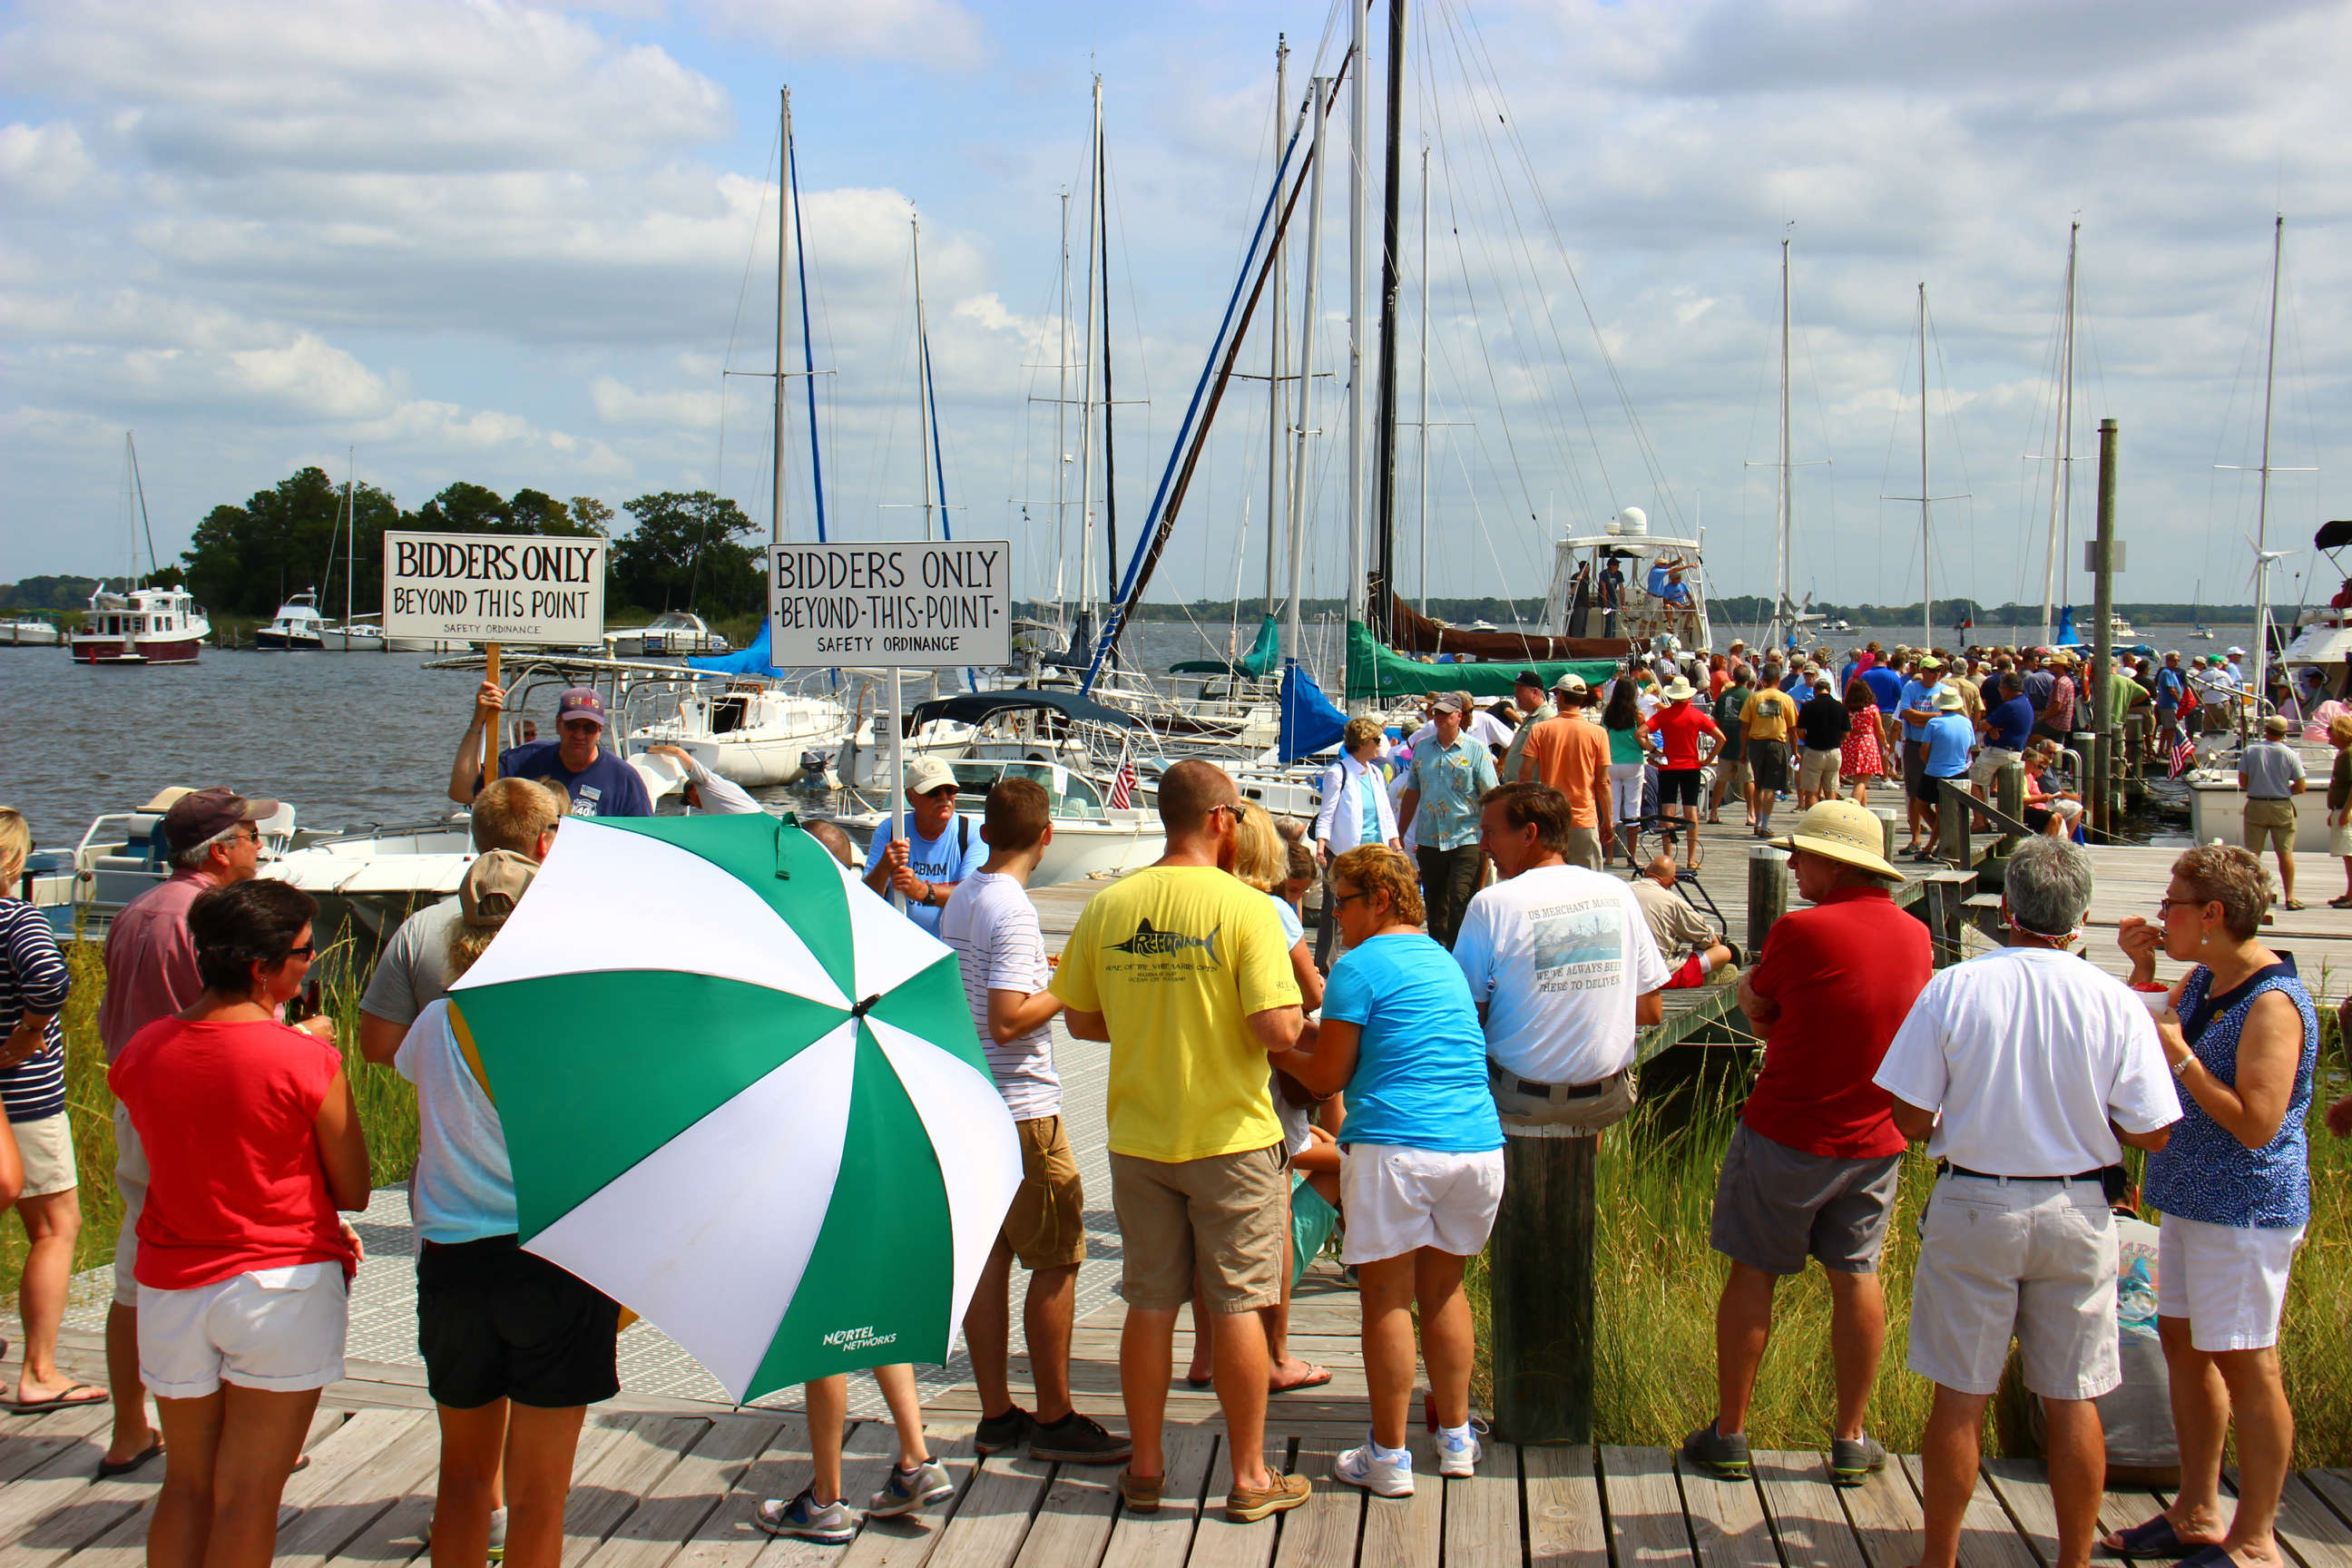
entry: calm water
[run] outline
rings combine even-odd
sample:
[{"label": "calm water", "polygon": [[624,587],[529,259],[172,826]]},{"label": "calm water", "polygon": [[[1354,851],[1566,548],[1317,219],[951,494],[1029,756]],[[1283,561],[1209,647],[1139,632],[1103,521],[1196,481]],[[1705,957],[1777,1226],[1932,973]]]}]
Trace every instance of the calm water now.
[{"label": "calm water", "polygon": [[[227,784],[242,792],[292,801],[304,826],[342,827],[419,822],[448,812],[444,791],[457,741],[469,720],[475,673],[424,669],[427,656],[268,653],[207,650],[194,665],[111,668],[76,665],[59,649],[0,647],[0,802],[25,812],[42,847],[71,844],[99,812],[134,808],[165,785]],[[1226,626],[1154,623],[1135,627],[1129,645],[1147,669],[1225,649]],[[2202,652],[2248,641],[2249,628],[2220,627],[2216,643],[2181,643],[2178,628],[2145,627],[2141,634],[2154,645]],[[1828,637],[1834,647],[1906,640],[1918,628],[1867,628]],[[1309,644],[1322,643],[1321,665],[1329,668],[1336,651],[1330,628],[1308,627]],[[535,718],[551,734],[551,692],[541,691]]]}]

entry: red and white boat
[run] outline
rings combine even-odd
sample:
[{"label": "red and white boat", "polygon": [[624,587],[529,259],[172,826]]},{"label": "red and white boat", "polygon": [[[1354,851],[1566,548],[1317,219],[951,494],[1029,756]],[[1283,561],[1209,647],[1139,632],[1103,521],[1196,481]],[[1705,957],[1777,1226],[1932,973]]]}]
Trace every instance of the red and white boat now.
[{"label": "red and white boat", "polygon": [[117,593],[102,590],[92,595],[84,627],[69,636],[68,644],[74,660],[94,664],[138,664],[194,661],[212,631],[206,615],[188,593],[180,588],[158,586]]}]

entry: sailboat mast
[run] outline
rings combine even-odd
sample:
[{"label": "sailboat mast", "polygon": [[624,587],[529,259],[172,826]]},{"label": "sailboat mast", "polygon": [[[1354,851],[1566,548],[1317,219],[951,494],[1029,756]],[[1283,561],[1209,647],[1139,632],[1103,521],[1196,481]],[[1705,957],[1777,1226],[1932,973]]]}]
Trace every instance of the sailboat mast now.
[{"label": "sailboat mast", "polygon": [[2051,514],[2047,545],[2041,640],[2047,646],[2053,639],[2056,609],[2059,563],[2070,529],[2071,498],[2071,431],[2077,244],[2079,221],[2070,224],[2061,343],[2059,400],[2054,427],[2058,444],[2053,476]]},{"label": "sailboat mast", "polygon": [[1351,53],[1355,67],[1350,76],[1350,196],[1349,210],[1348,493],[1349,505],[1347,614],[1350,622],[1367,619],[1365,558],[1367,512],[1364,491],[1364,332],[1367,311],[1365,257],[1369,132],[1368,47],[1365,5],[1360,0],[1349,0]]},{"label": "sailboat mast", "polygon": [[1084,323],[1084,348],[1081,360],[1080,481],[1081,541],[1079,575],[1082,620],[1092,636],[1093,617],[1090,612],[1096,602],[1094,581],[1093,437],[1096,329],[1095,294],[1097,275],[1098,227],[1095,217],[1101,199],[1098,154],[1102,123],[1102,81],[1098,72],[1093,78],[1088,165],[1089,190],[1087,220],[1087,250]]},{"label": "sailboat mast", "polygon": [[1779,447],[1775,574],[1776,594],[1771,642],[1776,650],[1781,647],[1790,630],[1791,540],[1793,522],[1793,504],[1790,423],[1790,242],[1785,236],[1782,242],[1781,289],[1781,324],[1780,346]]},{"label": "sailboat mast", "polygon": [[2267,340],[2263,426],[2258,482],[2258,509],[2256,531],[2256,597],[2254,689],[2258,705],[2267,689],[2266,679],[2269,658],[2269,618],[2267,538],[2267,500],[2271,471],[2271,451],[2279,289],[2282,267],[2284,218],[2282,213],[2274,218],[2273,262]]},{"label": "sailboat mast", "polygon": [[1387,638],[1395,588],[1395,462],[1398,379],[1396,317],[1401,277],[1400,259],[1401,142],[1407,0],[1390,0],[1381,227],[1381,310],[1380,323],[1374,507],[1377,532],[1372,570],[1376,585],[1370,606],[1371,626],[1377,637]]},{"label": "sailboat mast", "polygon": [[1430,254],[1429,249],[1429,148],[1425,141],[1422,151],[1420,177],[1420,302],[1418,398],[1417,523],[1420,551],[1418,579],[1422,615],[1427,616],[1429,605],[1428,537],[1429,388],[1428,369]]},{"label": "sailboat mast", "polygon": [[[137,462],[133,434],[126,430],[126,446],[141,527],[146,538],[151,572],[161,569],[152,541],[152,525],[143,494],[143,483]],[[138,532],[134,532],[131,543],[130,567],[131,574],[131,587],[139,586],[136,569]]]},{"label": "sailboat mast", "polygon": [[927,329],[920,273],[919,216],[910,215],[918,358],[916,383],[918,408],[918,456],[923,471],[922,507],[926,542],[934,540],[934,500],[929,400],[929,370]]},{"label": "sailboat mast", "polygon": [[779,159],[780,184],[777,217],[778,263],[776,273],[772,481],[772,542],[782,543],[782,514],[786,452],[786,369],[783,357],[787,301],[786,268],[790,211],[789,163],[791,142],[791,108],[789,86],[781,89]]},{"label": "sailboat mast", "polygon": [[1068,306],[1069,299],[1069,191],[1066,188],[1060,193],[1061,235],[1057,342],[1057,395],[1055,407],[1054,530],[1055,552],[1054,601],[1058,616],[1064,597],[1066,538],[1066,470],[1070,461],[1066,442],[1070,340]]},{"label": "sailboat mast", "polygon": [[[1283,428],[1286,313],[1281,303],[1286,297],[1284,237],[1277,230],[1271,255],[1271,288],[1276,305],[1269,317],[1268,340],[1269,357],[1268,457],[1264,616],[1274,615],[1280,537],[1281,501],[1285,489],[1282,461],[1285,447]],[[1286,97],[1287,37],[1277,33],[1276,87],[1273,123],[1274,146],[1278,162],[1281,155]]]},{"label": "sailboat mast", "polygon": [[355,485],[355,447],[347,447],[347,480],[345,504],[347,537],[346,562],[346,600],[343,622],[343,651],[350,651],[353,611],[356,568]]},{"label": "sailboat mast", "polygon": [[1323,189],[1327,111],[1330,97],[1330,78],[1317,76],[1310,79],[1312,129],[1310,152],[1306,273],[1301,319],[1297,404],[1288,519],[1288,578],[1287,611],[1284,634],[1285,663],[1297,662],[1302,651],[1302,593],[1306,480],[1308,469],[1306,447],[1310,432],[1316,331],[1319,308],[1319,280],[1322,262]]},{"label": "sailboat mast", "polygon": [[1927,350],[1927,304],[1924,280],[1918,286],[1918,332],[1920,390],[1919,426],[1920,430],[1921,506],[1920,521],[1923,579],[1923,647],[1934,647],[1934,632],[1928,448]]},{"label": "sailboat mast", "polygon": [[[804,392],[811,452],[811,471],[816,536],[820,544],[827,541],[827,531],[817,416],[811,316],[808,296],[806,250],[798,195],[796,150],[790,132],[789,93],[786,89],[782,157],[786,177],[784,193],[790,201],[803,333]],[[780,247],[780,308],[782,298],[782,251]]]}]

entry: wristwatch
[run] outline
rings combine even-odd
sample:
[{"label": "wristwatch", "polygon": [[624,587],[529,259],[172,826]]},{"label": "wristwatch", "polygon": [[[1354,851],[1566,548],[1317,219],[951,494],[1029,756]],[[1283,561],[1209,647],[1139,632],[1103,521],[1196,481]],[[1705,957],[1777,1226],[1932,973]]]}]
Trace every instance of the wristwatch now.
[{"label": "wristwatch", "polygon": [[936,884],[927,880],[925,884],[925,892],[920,902],[926,907],[932,906],[936,898],[937,890]]}]

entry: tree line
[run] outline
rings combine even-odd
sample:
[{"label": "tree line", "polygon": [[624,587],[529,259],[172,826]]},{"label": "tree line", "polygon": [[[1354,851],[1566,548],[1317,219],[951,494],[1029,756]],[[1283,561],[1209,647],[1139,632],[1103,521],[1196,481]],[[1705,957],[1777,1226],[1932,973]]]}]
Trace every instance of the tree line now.
[{"label": "tree line", "polygon": [[744,542],[758,528],[734,500],[708,490],[648,493],[624,503],[628,531],[614,535],[618,513],[593,496],[563,500],[530,487],[506,496],[478,483],[455,481],[411,511],[377,486],[359,484],[349,490],[351,540],[346,541],[346,489],[318,467],[307,467],[241,503],[215,505],[197,525],[181,562],[157,574],[184,581],[201,604],[216,612],[268,617],[289,594],[315,588],[329,616],[340,616],[347,580],[353,608],[363,614],[381,608],[383,538],[386,531],[611,536],[607,608],[696,609],[713,617],[760,609],[765,603],[765,558]]}]

